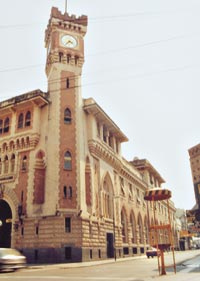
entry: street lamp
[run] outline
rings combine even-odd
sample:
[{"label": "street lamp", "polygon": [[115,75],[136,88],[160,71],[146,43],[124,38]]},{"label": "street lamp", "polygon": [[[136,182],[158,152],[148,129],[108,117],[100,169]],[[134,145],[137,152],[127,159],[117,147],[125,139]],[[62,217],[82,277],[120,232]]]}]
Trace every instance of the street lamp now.
[{"label": "street lamp", "polygon": [[3,199],[4,194],[5,190],[5,185],[1,183],[0,184],[0,199]]}]

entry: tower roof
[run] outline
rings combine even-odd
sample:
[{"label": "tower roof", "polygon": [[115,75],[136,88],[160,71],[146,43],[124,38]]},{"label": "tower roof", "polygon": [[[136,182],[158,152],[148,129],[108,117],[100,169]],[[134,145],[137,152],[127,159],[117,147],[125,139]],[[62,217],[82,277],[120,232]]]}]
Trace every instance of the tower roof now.
[{"label": "tower roof", "polygon": [[88,22],[88,19],[86,15],[82,15],[79,17],[74,16],[76,15],[69,15],[69,14],[65,12],[64,14],[60,13],[62,12],[57,9],[59,8],[53,7],[52,7],[50,19],[51,21],[51,18],[56,18],[60,20],[69,22],[79,24],[85,26],[87,26]]}]

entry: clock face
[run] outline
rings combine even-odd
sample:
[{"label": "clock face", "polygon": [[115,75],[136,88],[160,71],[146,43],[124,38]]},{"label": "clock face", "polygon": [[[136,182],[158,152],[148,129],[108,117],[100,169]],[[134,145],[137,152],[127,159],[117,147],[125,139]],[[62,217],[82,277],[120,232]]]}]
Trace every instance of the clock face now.
[{"label": "clock face", "polygon": [[62,35],[61,41],[62,45],[68,48],[75,48],[77,45],[77,41],[73,36],[69,35],[64,35],[63,37]]}]

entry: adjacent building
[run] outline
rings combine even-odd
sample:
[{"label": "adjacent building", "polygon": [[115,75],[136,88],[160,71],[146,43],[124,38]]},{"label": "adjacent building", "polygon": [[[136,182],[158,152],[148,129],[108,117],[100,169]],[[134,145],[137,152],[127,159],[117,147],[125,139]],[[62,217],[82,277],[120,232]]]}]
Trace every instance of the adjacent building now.
[{"label": "adjacent building", "polygon": [[200,144],[198,144],[193,147],[188,150],[188,151],[190,158],[190,164],[192,176],[194,191],[196,203],[194,207],[190,210],[187,211],[188,222],[189,224],[189,229],[192,234],[198,236],[200,236]]},{"label": "adjacent building", "polygon": [[[62,14],[57,8],[52,8],[50,19],[45,34],[45,44],[47,52],[46,67],[46,73],[48,84],[48,91],[44,92],[38,89],[1,102],[0,107],[0,219],[2,223],[0,230],[0,247],[12,247],[20,249],[27,257],[29,262],[67,262],[95,260],[143,254],[149,246],[148,233],[149,218],[146,204],[143,198],[146,189],[154,187],[160,188],[164,180],[152,165],[146,160],[135,159],[130,162],[123,158],[121,151],[121,144],[128,141],[127,137],[96,102],[93,98],[83,99],[81,93],[81,78],[84,59],[84,37],[87,31],[87,25],[88,21],[86,16],[77,17],[66,13]],[[160,222],[165,221],[166,217],[166,203],[159,203],[157,210]],[[175,208],[172,200],[170,209],[173,228],[175,224]]]},{"label": "adjacent building", "polygon": [[192,176],[194,188],[195,197],[197,206],[195,207],[200,208],[200,144],[197,145],[193,147],[188,150],[190,158],[190,163]]}]

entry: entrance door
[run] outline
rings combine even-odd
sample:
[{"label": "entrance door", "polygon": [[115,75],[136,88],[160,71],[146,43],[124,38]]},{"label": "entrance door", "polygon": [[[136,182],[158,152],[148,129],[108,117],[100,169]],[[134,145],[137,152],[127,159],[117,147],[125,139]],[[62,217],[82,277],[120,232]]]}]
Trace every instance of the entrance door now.
[{"label": "entrance door", "polygon": [[0,200],[0,247],[9,248],[11,247],[11,238],[12,220],[12,212],[10,207],[7,202],[1,199]]},{"label": "entrance door", "polygon": [[107,257],[110,258],[114,258],[114,237],[113,233],[107,233]]}]

